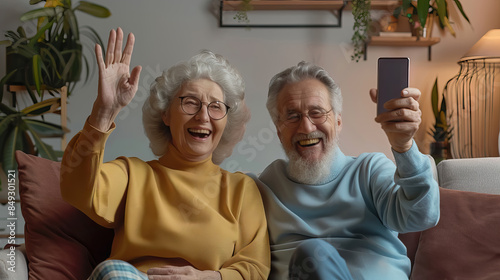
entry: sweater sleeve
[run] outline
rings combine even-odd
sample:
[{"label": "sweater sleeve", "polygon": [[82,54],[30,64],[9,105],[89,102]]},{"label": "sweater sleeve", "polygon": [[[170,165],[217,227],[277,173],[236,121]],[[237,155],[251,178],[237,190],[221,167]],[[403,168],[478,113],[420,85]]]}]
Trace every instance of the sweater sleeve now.
[{"label": "sweater sleeve", "polygon": [[103,157],[105,144],[108,137],[114,129],[115,125],[107,132],[103,132],[98,130],[86,122],[83,129],[78,134],[73,137],[64,153],[61,164],[61,193],[63,198],[75,207],[83,212],[97,223],[105,227],[113,228],[117,220],[121,219],[121,214],[123,207],[123,200],[128,181],[127,168],[124,161],[119,159],[103,164]]},{"label": "sweater sleeve", "polygon": [[389,228],[401,233],[425,230],[436,225],[440,217],[439,190],[438,185],[433,176],[432,168],[429,157],[419,152],[416,144],[414,143],[410,150],[404,153],[398,153],[393,151],[396,163],[396,170],[394,171],[394,165],[389,159],[385,158],[378,161],[372,175],[371,186],[374,202],[380,217],[385,225]]},{"label": "sweater sleeve", "polygon": [[239,238],[236,242],[233,257],[224,263],[223,267],[220,271],[223,280],[244,279],[267,279],[270,271],[270,248],[267,227],[267,223],[261,196],[255,183],[251,178],[245,175],[244,187],[245,193],[241,196],[239,218],[238,224],[239,230]]}]

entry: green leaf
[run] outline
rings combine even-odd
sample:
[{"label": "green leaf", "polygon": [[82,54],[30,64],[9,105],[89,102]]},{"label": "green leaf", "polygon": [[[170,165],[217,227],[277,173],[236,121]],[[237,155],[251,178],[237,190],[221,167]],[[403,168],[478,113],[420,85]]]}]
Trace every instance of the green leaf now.
[{"label": "green leaf", "polygon": [[12,114],[2,118],[0,122],[0,135],[2,135],[2,137],[8,134],[7,132],[6,132],[10,125],[14,120],[15,118],[19,117],[19,114]]},{"label": "green leaf", "polygon": [[458,0],[454,0],[454,1],[462,15],[467,21],[470,25],[470,21],[469,19],[465,13],[462,6],[461,2]]},{"label": "green leaf", "polygon": [[17,71],[19,69],[15,69],[9,73],[0,80],[0,101],[3,100],[4,86],[9,80]]},{"label": "green leaf", "polygon": [[33,130],[28,126],[28,130],[29,130],[32,136],[35,141],[35,145],[41,157],[56,161],[58,160],[55,152],[51,146],[42,141],[39,135]]},{"label": "green leaf", "polygon": [[33,79],[35,86],[36,89],[40,97],[41,95],[42,97],[41,85],[43,84],[43,80],[41,70],[43,62],[41,57],[38,53],[37,55],[33,56],[32,63]]},{"label": "green leaf", "polygon": [[76,58],[76,54],[73,52],[71,55],[69,60],[68,60],[66,65],[64,69],[63,70],[62,74],[63,80],[67,80],[68,78],[68,74],[69,74],[72,67],[73,65],[74,67],[74,62]]},{"label": "green leaf", "polygon": [[19,113],[19,112],[11,108],[3,103],[0,103],[0,111],[4,113],[5,115],[9,115]]},{"label": "green leaf", "polygon": [[[30,40],[29,46],[33,48],[38,41],[38,40],[44,36],[46,31],[52,28],[53,24],[56,20],[55,16],[53,19],[43,26],[37,32]],[[54,8],[49,8],[52,9]]]},{"label": "green leaf", "polygon": [[429,1],[427,0],[419,0],[417,3],[417,11],[419,20],[422,28],[424,28],[426,23],[427,15],[428,17],[429,7]]},{"label": "green leaf", "polygon": [[15,159],[15,152],[18,148],[22,148],[22,131],[20,123],[17,123],[10,132],[3,147],[3,153],[2,162],[4,171],[15,169],[17,165]]},{"label": "green leaf", "polygon": [[70,28],[71,32],[71,33],[74,37],[75,40],[79,40],[80,36],[79,35],[79,29],[76,16],[75,15],[71,9],[69,9],[64,12],[65,19]]},{"label": "green leaf", "polygon": [[65,132],[62,127],[62,126],[55,124],[38,120],[28,119],[24,120],[30,130],[35,132],[42,137],[62,137],[65,133]]},{"label": "green leaf", "polygon": [[57,13],[55,8],[51,7],[46,7],[38,9],[37,9],[27,12],[22,15],[21,16],[21,21],[26,21],[30,20],[37,19],[40,17],[54,17]]},{"label": "green leaf", "polygon": [[33,103],[33,104],[37,104],[38,102],[38,101],[30,86],[28,85],[28,83],[26,80],[26,85],[27,85],[26,87],[26,91],[27,90],[30,97]]},{"label": "green leaf", "polygon": [[436,79],[432,89],[431,98],[433,113],[436,119],[437,119],[439,114],[438,109],[438,97],[439,99],[438,92],[438,79],[436,76]]},{"label": "green leaf", "polygon": [[44,0],[30,0],[29,4],[30,2],[30,5],[34,5],[43,1],[46,1]]},{"label": "green leaf", "polygon": [[36,116],[41,115],[47,113],[52,113],[56,111],[60,106],[61,98],[50,98],[32,105],[21,110],[21,111],[24,115],[31,116]]},{"label": "green leaf", "polygon": [[75,9],[97,17],[104,18],[109,17],[111,14],[109,10],[103,6],[85,1],[80,1],[78,6]]}]

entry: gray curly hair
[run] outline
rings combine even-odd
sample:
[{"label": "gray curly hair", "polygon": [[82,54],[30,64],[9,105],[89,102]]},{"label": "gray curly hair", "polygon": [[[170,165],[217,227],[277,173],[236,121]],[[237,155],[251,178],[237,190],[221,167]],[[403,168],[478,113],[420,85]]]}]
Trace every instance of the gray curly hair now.
[{"label": "gray curly hair", "polygon": [[337,117],[342,111],[342,96],[340,88],[326,70],[309,62],[301,61],[295,66],[288,68],[277,74],[270,81],[267,101],[266,106],[275,125],[278,125],[279,117],[279,112],[277,106],[277,101],[279,93],[285,85],[312,78],[320,81],[326,86],[330,94],[330,100],[334,115]]},{"label": "gray curly hair", "polygon": [[250,112],[244,101],[244,91],[245,87],[243,79],[237,70],[229,64],[225,58],[208,50],[204,50],[192,57],[188,60],[177,64],[162,73],[152,84],[150,90],[150,94],[143,106],[143,123],[145,132],[150,142],[150,147],[155,155],[159,157],[163,156],[166,152],[169,143],[172,139],[170,128],[164,124],[162,117],[163,113],[169,110],[172,100],[185,82],[200,79],[208,79],[218,84],[222,89],[224,96],[224,101],[230,108],[227,115],[227,123],[220,141],[212,156],[212,161],[219,165],[223,160],[231,155],[234,147],[242,138],[245,131],[245,127],[250,118]]}]

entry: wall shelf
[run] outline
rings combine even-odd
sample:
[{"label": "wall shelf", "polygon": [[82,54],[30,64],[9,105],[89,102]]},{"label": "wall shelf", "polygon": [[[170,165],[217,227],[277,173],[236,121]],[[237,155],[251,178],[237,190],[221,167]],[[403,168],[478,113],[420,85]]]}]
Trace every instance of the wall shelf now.
[{"label": "wall shelf", "polygon": [[[336,12],[336,16],[338,20],[337,24],[257,24],[253,23],[249,24],[227,24],[223,22],[223,13],[240,11],[244,3],[243,1],[229,0],[220,0],[219,27],[267,28],[280,27],[290,28],[303,27],[342,27],[342,12],[345,10],[352,10],[352,0],[331,0],[327,1],[323,0],[251,0],[252,11],[284,11],[299,10],[310,11],[319,10]],[[416,37],[388,37],[372,36],[370,41],[364,47],[364,60],[367,60],[367,46],[415,47],[428,47],[428,60],[431,61],[431,47],[441,41],[439,37],[417,39]],[[392,11],[401,5],[401,0],[371,0],[371,10],[383,10]]]},{"label": "wall shelf", "polygon": [[[440,42],[440,37],[424,38],[419,38],[418,40],[416,36],[410,37],[388,37],[372,36],[370,40],[367,44],[369,46],[382,46],[405,47],[428,47],[428,60],[431,61],[431,47],[436,44]],[[365,44],[364,61],[367,57],[367,53],[366,46]]]},{"label": "wall shelf", "polygon": [[252,11],[279,11],[302,10],[315,11],[313,10],[337,11],[337,24],[252,24],[227,24],[223,22],[223,15],[225,11],[239,11],[243,4],[243,1],[225,0],[220,0],[219,23],[219,27],[226,27],[262,28],[283,27],[287,28],[306,27],[341,27],[342,15],[342,10],[346,7],[347,0],[316,1],[312,0],[293,0],[289,1],[283,0],[276,0],[272,1],[262,0],[258,0],[251,1]]}]

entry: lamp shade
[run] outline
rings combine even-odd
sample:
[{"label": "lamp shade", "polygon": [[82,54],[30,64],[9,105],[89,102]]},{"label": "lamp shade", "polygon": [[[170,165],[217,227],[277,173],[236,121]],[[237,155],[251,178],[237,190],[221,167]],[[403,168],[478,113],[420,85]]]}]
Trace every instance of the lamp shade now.
[{"label": "lamp shade", "polygon": [[479,41],[475,43],[471,49],[461,58],[459,62],[470,60],[482,59],[486,59],[490,62],[500,62],[500,29],[493,29],[484,34]]}]

